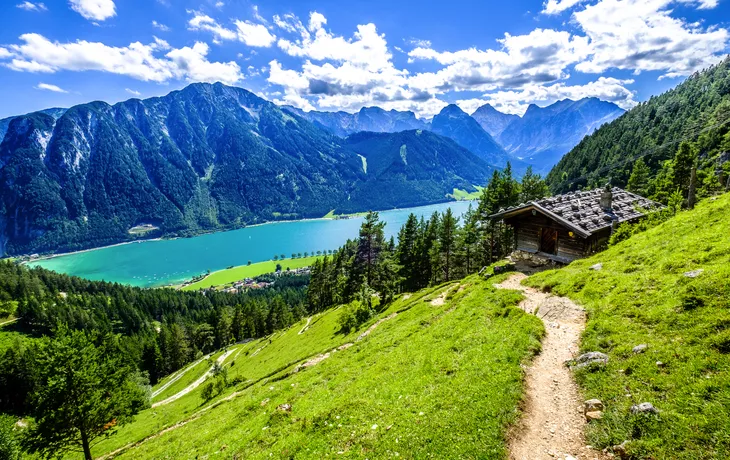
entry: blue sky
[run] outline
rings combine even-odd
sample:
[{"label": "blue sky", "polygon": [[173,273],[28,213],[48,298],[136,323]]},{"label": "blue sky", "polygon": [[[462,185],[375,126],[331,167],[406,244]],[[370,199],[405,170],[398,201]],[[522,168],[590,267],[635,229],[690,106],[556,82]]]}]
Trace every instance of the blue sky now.
[{"label": "blue sky", "polygon": [[4,0],[0,12],[0,118],[50,107],[67,107],[96,99],[113,103],[128,98],[158,96],[196,81],[218,81],[247,88],[270,100],[309,109],[354,111],[372,105],[412,111],[429,118],[448,103],[457,103],[469,113],[486,102],[503,111],[521,114],[531,102],[542,106],[560,99],[594,96],[615,102],[626,109],[672,87],[692,72],[719,61],[730,49],[730,0],[616,0],[406,1],[398,0],[344,1],[316,0],[253,2],[242,0]]}]

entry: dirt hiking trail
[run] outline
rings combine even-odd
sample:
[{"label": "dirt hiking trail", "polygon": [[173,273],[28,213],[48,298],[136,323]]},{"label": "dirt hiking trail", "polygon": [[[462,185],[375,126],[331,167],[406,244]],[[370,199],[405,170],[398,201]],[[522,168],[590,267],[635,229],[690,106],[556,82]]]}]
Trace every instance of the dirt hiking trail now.
[{"label": "dirt hiking trail", "polygon": [[545,325],[546,334],[542,342],[542,351],[534,359],[526,371],[525,382],[526,395],[523,403],[521,419],[510,433],[509,446],[510,460],[572,459],[583,460],[608,458],[601,452],[587,447],[583,432],[586,423],[583,413],[583,400],[568,368],[564,363],[575,357],[579,349],[580,336],[585,327],[585,311],[568,298],[554,296],[522,285],[521,281],[528,276],[522,273],[515,273],[495,288],[520,290],[526,298],[518,305],[521,309],[542,319]]}]

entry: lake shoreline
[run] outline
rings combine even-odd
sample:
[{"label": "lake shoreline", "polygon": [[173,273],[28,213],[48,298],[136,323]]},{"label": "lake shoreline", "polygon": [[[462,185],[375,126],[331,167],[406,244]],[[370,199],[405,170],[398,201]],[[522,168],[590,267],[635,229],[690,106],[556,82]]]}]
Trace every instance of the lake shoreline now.
[{"label": "lake shoreline", "polygon": [[[251,228],[280,223],[296,223],[300,222],[340,220],[340,217],[324,217],[308,218],[288,220],[274,220],[243,226],[245,227],[232,228],[209,231],[205,231],[188,236],[143,238],[90,248],[72,251],[39,255],[39,257],[29,258],[29,254],[7,256],[7,258],[18,259],[25,259],[20,261],[21,266],[30,263],[35,262],[73,255],[131,244],[159,241],[170,241],[183,238],[191,238],[206,235],[234,231],[247,228]],[[432,203],[423,205],[400,208],[393,208],[374,212],[385,212],[403,210],[448,203],[474,202],[479,200],[450,200],[445,202]],[[350,214],[343,214],[339,216],[351,216],[344,219],[357,218],[361,213],[352,213]]]}]

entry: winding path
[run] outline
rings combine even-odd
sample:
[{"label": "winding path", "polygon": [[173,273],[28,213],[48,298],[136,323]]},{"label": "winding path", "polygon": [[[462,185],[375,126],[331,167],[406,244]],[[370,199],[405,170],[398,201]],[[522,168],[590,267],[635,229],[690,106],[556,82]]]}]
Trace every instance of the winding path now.
[{"label": "winding path", "polygon": [[307,318],[307,321],[305,325],[298,333],[298,335],[302,335],[308,328],[311,322],[312,316],[311,316]]},{"label": "winding path", "polygon": [[521,291],[526,297],[518,306],[528,313],[537,315],[545,324],[546,334],[542,342],[542,350],[526,370],[525,382],[526,394],[522,409],[522,417],[511,433],[509,443],[510,459],[515,460],[568,459],[604,459],[603,453],[587,447],[583,432],[586,424],[582,411],[583,400],[570,371],[564,363],[578,353],[580,336],[585,327],[585,311],[568,298],[550,295],[522,285],[521,281],[528,276],[517,272],[495,287]]},{"label": "winding path", "polygon": [[[152,408],[168,404],[186,395],[202,384],[213,372],[214,366],[211,366],[209,370],[202,376],[187,387],[175,394],[159,402],[152,404]],[[230,349],[216,359],[217,364],[222,364],[228,356],[233,353],[237,349]],[[192,370],[193,365],[192,365],[187,368]],[[177,380],[182,374],[176,377]]]}]

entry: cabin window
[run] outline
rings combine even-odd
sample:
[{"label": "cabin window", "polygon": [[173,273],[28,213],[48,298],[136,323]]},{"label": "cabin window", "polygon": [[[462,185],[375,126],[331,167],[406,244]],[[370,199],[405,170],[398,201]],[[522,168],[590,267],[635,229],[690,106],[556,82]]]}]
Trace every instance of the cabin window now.
[{"label": "cabin window", "polygon": [[544,253],[556,255],[557,253],[557,242],[558,232],[556,229],[546,228],[541,228],[540,235],[540,246],[539,251]]}]

